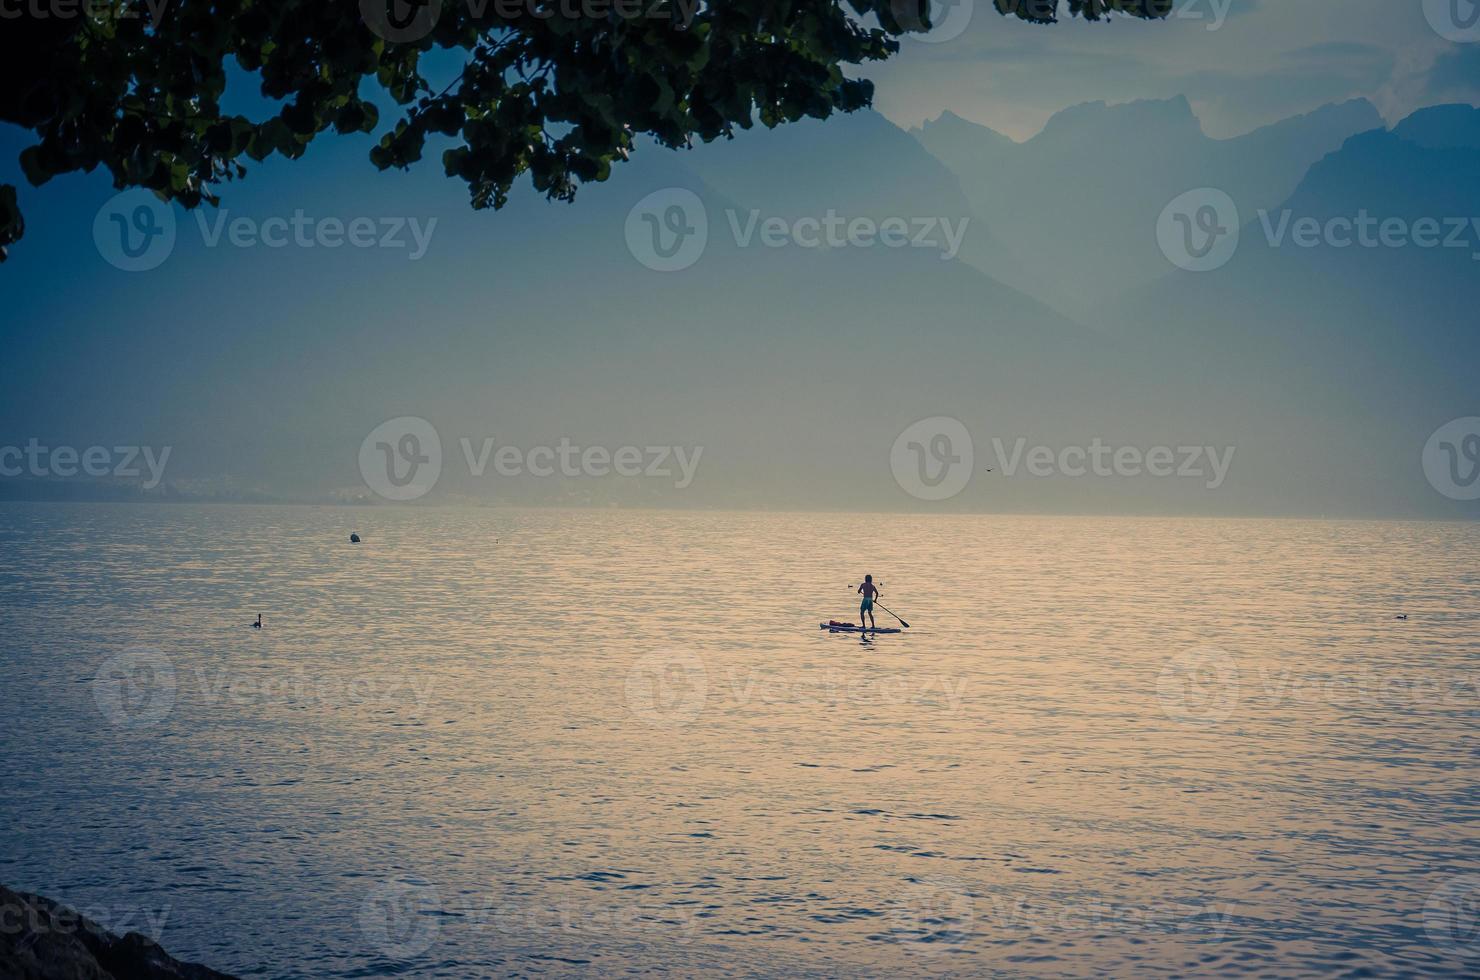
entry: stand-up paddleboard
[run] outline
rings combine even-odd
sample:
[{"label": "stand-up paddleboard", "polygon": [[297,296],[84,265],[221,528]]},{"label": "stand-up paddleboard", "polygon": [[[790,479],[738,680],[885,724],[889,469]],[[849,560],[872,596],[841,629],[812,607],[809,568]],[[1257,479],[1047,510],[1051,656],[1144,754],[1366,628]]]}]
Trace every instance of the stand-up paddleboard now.
[{"label": "stand-up paddleboard", "polygon": [[903,631],[897,628],[881,628],[863,627],[847,624],[822,623],[819,628],[831,632],[865,633],[884,634],[897,634]]}]

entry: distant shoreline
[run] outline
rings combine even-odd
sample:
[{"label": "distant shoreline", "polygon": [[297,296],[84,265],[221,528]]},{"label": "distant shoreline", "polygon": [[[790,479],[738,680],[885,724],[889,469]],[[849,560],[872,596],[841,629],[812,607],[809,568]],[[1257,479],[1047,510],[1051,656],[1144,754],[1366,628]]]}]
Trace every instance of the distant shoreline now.
[{"label": "distant shoreline", "polygon": [[725,514],[758,516],[815,515],[933,519],[1049,518],[1069,520],[1230,521],[1255,521],[1472,525],[1480,522],[1480,516],[1303,514],[1297,513],[1185,513],[1169,514],[1133,511],[1105,512],[1008,510],[992,511],[964,510],[880,510],[876,508],[809,509],[792,506],[768,508],[711,505],[677,506],[672,505],[520,503],[463,498],[451,500],[398,503],[369,500],[264,497],[260,498],[198,497],[177,494],[165,496],[150,493],[110,496],[7,496],[0,481],[0,504],[83,505],[142,505],[165,506],[307,508],[342,509],[364,512],[408,513],[459,510],[512,513],[523,512]]}]

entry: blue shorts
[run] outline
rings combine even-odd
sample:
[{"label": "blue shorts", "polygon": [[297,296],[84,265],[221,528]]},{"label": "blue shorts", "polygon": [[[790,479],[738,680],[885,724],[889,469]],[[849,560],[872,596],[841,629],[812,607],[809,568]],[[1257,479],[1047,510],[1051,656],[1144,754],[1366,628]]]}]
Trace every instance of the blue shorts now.
[{"label": "blue shorts", "polygon": [[871,612],[873,607],[873,599],[869,597],[864,597],[861,603],[860,612]]}]

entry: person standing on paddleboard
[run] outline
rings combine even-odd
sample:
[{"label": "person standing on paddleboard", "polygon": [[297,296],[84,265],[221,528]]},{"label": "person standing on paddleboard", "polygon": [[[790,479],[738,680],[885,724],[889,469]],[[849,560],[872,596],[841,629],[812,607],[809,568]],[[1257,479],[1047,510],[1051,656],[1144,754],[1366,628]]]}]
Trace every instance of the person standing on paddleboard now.
[{"label": "person standing on paddleboard", "polygon": [[860,608],[860,627],[863,627],[863,616],[867,614],[870,626],[877,631],[877,627],[873,612],[874,599],[880,594],[878,588],[873,584],[871,574],[865,576],[864,582],[859,586],[857,591],[863,596]]}]

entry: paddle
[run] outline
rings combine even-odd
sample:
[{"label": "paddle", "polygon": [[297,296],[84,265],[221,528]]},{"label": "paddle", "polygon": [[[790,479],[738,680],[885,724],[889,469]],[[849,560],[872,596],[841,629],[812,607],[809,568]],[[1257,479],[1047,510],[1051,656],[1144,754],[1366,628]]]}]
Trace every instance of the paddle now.
[{"label": "paddle", "polygon": [[[898,621],[903,628],[910,629],[910,624],[875,600],[873,605],[883,610]],[[856,586],[850,586],[856,592]]]}]

